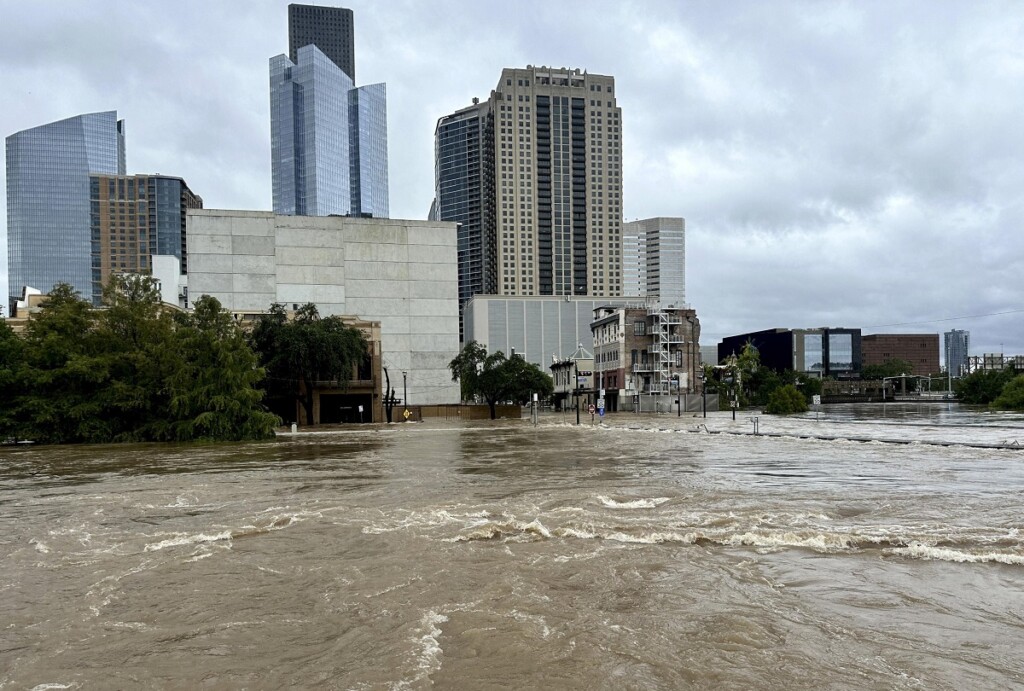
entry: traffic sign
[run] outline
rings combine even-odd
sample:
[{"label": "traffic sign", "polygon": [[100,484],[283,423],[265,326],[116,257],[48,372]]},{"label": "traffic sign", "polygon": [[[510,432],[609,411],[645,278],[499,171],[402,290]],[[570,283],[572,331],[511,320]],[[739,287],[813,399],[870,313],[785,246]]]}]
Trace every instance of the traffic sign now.
[{"label": "traffic sign", "polygon": [[596,410],[596,408],[594,404],[590,404],[588,408],[588,410],[591,415],[595,414]]}]

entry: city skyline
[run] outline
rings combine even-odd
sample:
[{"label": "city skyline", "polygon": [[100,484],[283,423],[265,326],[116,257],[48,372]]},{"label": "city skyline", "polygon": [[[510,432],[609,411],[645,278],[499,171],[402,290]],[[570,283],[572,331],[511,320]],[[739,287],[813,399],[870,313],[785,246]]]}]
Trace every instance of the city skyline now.
[{"label": "city skyline", "polygon": [[[525,4],[512,17],[498,17],[493,8],[460,2],[422,8],[345,2],[360,22],[356,45],[362,82],[388,82],[392,218],[423,219],[433,196],[433,132],[437,119],[483,96],[503,67],[530,64],[575,67],[614,76],[623,119],[623,221],[664,215],[687,218],[687,298],[701,316],[706,344],[727,335],[768,328],[819,325],[859,327],[867,333],[971,331],[971,352],[1024,353],[1020,236],[1023,135],[1018,132],[1021,14],[1016,5],[827,5],[742,3],[723,8],[591,3]],[[10,103],[0,117],[2,136],[88,112],[115,110],[133,127],[128,172],[180,174],[211,208],[270,209],[270,143],[265,60],[285,46],[287,2],[255,3],[247,13],[188,1],[172,7],[63,3],[6,7],[0,52]],[[102,45],[88,38],[99,33],[112,38]],[[7,284],[5,244],[0,281]],[[140,26],[160,26],[160,32],[137,31]]]}]

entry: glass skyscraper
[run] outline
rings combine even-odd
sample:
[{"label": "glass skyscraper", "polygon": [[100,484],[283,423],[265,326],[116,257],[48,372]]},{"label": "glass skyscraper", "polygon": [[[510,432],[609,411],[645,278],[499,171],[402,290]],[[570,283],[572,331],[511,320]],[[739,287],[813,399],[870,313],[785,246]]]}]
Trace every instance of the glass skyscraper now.
[{"label": "glass skyscraper", "polygon": [[47,292],[57,283],[66,282],[87,298],[92,294],[92,248],[90,198],[90,173],[125,175],[124,121],[117,119],[116,110],[82,115],[15,133],[6,138],[6,154],[9,269],[9,291],[11,298],[19,297],[23,286],[31,286]]},{"label": "glass skyscraper", "polygon": [[947,370],[952,376],[962,376],[968,372],[970,331],[953,329],[944,333],[945,359]]},{"label": "glass skyscraper", "polygon": [[292,50],[297,54],[295,61],[282,54],[270,59],[273,212],[284,215],[341,215],[389,217],[388,180],[386,86],[382,83],[355,88],[352,78],[313,42],[295,48],[294,42],[303,40],[294,30]]},{"label": "glass skyscraper", "polygon": [[460,311],[475,294],[496,294],[497,288],[495,235],[493,141],[493,121],[488,103],[478,103],[438,120],[435,132],[435,205],[433,212],[437,219],[458,223],[458,271]]}]

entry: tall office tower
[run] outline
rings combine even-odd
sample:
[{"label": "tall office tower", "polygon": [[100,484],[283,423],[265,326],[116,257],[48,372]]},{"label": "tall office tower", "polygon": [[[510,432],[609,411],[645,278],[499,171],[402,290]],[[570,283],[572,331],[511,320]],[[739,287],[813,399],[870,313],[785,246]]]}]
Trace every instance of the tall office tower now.
[{"label": "tall office tower", "polygon": [[90,176],[92,286],[90,293],[94,304],[99,304],[103,287],[112,274],[123,273],[153,272],[155,256],[173,256],[178,260],[180,276],[187,274],[186,209],[202,208],[202,199],[193,193],[182,178],[158,175],[140,175],[132,176],[95,174]]},{"label": "tall office tower", "polygon": [[945,359],[947,370],[952,376],[962,376],[968,372],[970,332],[963,330],[954,329],[944,333]]},{"label": "tall office tower", "polygon": [[286,215],[340,215],[388,217],[388,181],[386,87],[383,83],[355,88],[352,79],[313,43],[298,47],[296,61],[280,55],[270,59],[273,208],[275,213]]},{"label": "tall office tower", "polygon": [[494,135],[490,104],[474,99],[474,104],[438,121],[435,131],[435,200],[431,213],[434,220],[458,222],[458,284],[460,313],[466,302],[475,294],[495,294],[497,290],[495,243],[495,197],[493,155]]},{"label": "tall office tower", "polygon": [[6,138],[7,218],[9,260],[9,292],[14,300],[25,285],[47,292],[57,283],[67,283],[84,296],[92,295],[90,212],[90,173],[125,174],[125,121],[117,119],[116,110],[81,115],[16,133]]},{"label": "tall office tower", "polygon": [[623,228],[623,294],[630,297],[646,297],[668,306],[681,306],[685,304],[685,220],[678,217],[658,217],[624,223]]},{"label": "tall office tower", "polygon": [[[560,68],[528,66],[524,69],[504,69],[487,105],[488,126],[493,128],[493,147],[482,148],[481,165],[494,170],[494,221],[481,217],[481,236],[493,237],[496,295],[584,295],[614,298],[622,295],[621,160],[621,112],[615,101],[613,77]],[[484,183],[468,173],[463,182],[469,190]],[[438,199],[435,210],[441,220],[450,220]],[[459,117],[458,112],[439,121],[438,135],[442,134],[441,125]],[[486,239],[479,247],[485,258],[488,245]],[[442,171],[444,161],[437,160],[435,169]],[[439,157],[443,147],[436,145]]]},{"label": "tall office tower", "polygon": [[288,9],[289,33],[289,57],[293,63],[298,63],[298,49],[313,43],[354,82],[355,78],[354,33],[354,18],[352,10],[343,8],[296,4],[289,4]]}]

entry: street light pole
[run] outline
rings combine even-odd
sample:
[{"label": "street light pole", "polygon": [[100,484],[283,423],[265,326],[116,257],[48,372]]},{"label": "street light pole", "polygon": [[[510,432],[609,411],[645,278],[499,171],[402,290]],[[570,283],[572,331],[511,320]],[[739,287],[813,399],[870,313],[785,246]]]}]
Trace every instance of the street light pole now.
[{"label": "street light pole", "polygon": [[409,414],[407,395],[407,371],[402,370],[403,380],[403,399],[404,419],[408,422]]},{"label": "street light pole", "polygon": [[574,381],[575,407],[576,407],[576,424],[580,425],[579,394],[579,379],[578,360],[574,359],[573,363],[575,376]]}]

